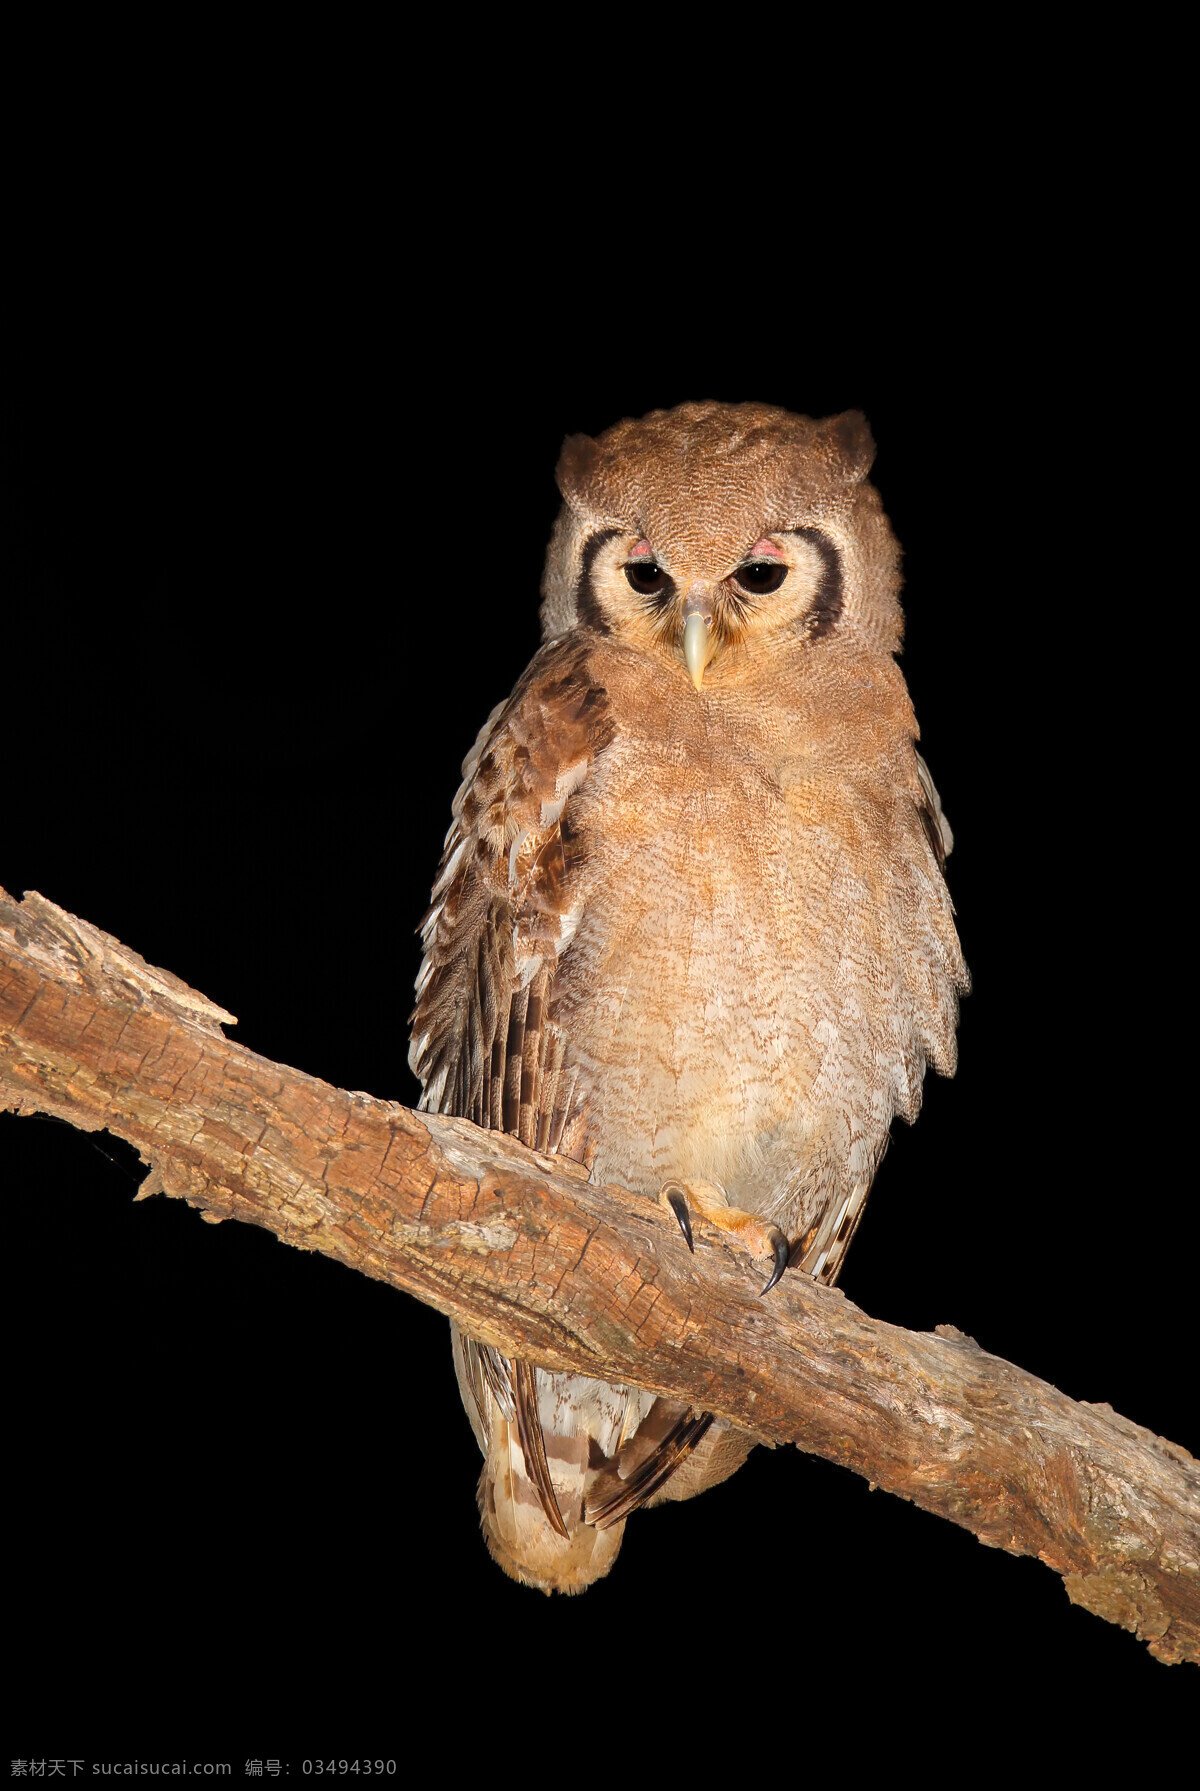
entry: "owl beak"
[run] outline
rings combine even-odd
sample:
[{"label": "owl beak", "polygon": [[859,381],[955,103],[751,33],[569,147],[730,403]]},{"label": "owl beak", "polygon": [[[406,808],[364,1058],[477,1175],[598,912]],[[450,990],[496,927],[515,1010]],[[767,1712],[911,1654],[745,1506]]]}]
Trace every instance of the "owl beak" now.
[{"label": "owl beak", "polygon": [[712,607],[710,594],[701,587],[694,586],[685,599],[683,610],[684,627],[682,648],[684,660],[689,674],[698,692],[702,687],[704,671],[712,657],[716,646],[712,636]]}]

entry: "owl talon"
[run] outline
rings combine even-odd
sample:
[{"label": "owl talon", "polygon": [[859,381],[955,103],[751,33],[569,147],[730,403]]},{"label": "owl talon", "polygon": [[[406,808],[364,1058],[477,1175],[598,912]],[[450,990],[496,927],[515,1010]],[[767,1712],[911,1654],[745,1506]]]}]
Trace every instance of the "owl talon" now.
[{"label": "owl talon", "polygon": [[689,1249],[694,1255],[694,1244],[689,1214],[684,1196],[671,1185],[663,1190],[663,1196],[677,1220]]},{"label": "owl talon", "polygon": [[691,1219],[689,1208],[694,1209],[701,1219],[753,1255],[768,1254],[772,1260],[772,1272],[759,1297],[763,1297],[775,1287],[788,1266],[791,1249],[790,1241],[778,1227],[729,1204],[724,1191],[719,1185],[700,1182],[684,1183],[673,1181],[662,1184],[659,1201],[670,1208],[691,1251],[695,1252]]},{"label": "owl talon", "polygon": [[781,1232],[773,1229],[774,1266],[770,1277],[760,1293],[760,1298],[768,1294],[781,1278],[788,1265],[790,1253],[790,1243]]}]

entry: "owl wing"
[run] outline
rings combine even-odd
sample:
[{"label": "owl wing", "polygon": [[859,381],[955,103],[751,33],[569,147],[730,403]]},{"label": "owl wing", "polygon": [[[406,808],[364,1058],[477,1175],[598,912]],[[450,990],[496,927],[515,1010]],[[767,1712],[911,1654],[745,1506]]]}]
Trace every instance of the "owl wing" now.
[{"label": "owl wing", "polygon": [[569,945],[581,917],[575,873],[581,850],[571,824],[568,802],[614,734],[607,696],[588,674],[586,642],[553,641],[536,656],[510,699],[491,714],[466,761],[430,909],[421,928],[425,953],[418,979],[409,1064],[424,1086],[419,1109],[469,1118],[483,1128],[508,1131],[530,1146],[587,1160],[587,1114],[571,1113],[570,1089],[559,1089],[566,1038],[548,1018],[548,996],[558,959]]},{"label": "owl wing", "polygon": [[[883,1148],[870,1175],[860,1179],[845,1197],[839,1193],[831,1199],[807,1233],[793,1244],[789,1266],[802,1270],[824,1285],[835,1286],[851,1242],[864,1213],[867,1199],[889,1142],[885,1136]],[[953,846],[953,835],[925,758],[915,754],[920,796],[914,804],[926,840],[941,873]]]},{"label": "owl wing", "polygon": [[[570,799],[614,734],[606,694],[588,674],[586,643],[558,641],[539,651],[510,698],[490,715],[465,762],[432,901],[421,930],[425,953],[418,980],[408,1063],[424,1086],[419,1109],[468,1118],[485,1129],[502,1130],[537,1148],[589,1160],[587,1109],[570,1114],[573,1087],[558,1093],[567,1038],[546,1013],[554,970],[578,923],[578,898],[572,883],[579,852],[566,811]],[[517,1427],[525,1464],[547,1519],[561,1537],[567,1533],[549,1475],[533,1367],[455,1332],[455,1346],[481,1446],[487,1456],[493,1402],[503,1420]]]}]

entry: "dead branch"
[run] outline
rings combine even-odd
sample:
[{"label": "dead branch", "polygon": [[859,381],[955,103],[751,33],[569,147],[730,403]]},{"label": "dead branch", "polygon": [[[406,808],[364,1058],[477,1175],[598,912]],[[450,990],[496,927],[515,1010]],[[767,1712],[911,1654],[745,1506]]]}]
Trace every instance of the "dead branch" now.
[{"label": "dead branch", "polygon": [[136,1146],[151,1171],[138,1196],[181,1195],[212,1223],[229,1217],[266,1227],[290,1245],[321,1252],[416,1296],[511,1355],[671,1394],[734,1421],[767,1443],[794,1442],[970,1530],[985,1544],[1036,1556],[1064,1577],[1070,1599],[1142,1637],[1161,1661],[1200,1660],[1200,1472],[1191,1455],[1100,1405],[1075,1402],[946,1325],[922,1335],[870,1319],[840,1294],[793,1275],[760,1302],[754,1269],[702,1235],[691,1258],[673,1221],[646,1199],[612,1186],[594,1187],[581,1167],[540,1156],[497,1134],[333,1087],[226,1041],[220,1027],[234,1017],[107,935],[31,892],[20,904],[0,890],[0,1109],[53,1114],[84,1130],[106,1129]]}]

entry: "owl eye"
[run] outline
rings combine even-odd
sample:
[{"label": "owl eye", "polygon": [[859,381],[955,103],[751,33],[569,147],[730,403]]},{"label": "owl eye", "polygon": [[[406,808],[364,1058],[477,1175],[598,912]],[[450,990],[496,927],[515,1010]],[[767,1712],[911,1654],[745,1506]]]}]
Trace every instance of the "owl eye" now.
[{"label": "owl eye", "polygon": [[773,593],[779,589],[787,576],[788,566],[777,561],[762,560],[752,562],[739,568],[734,575],[734,580],[747,594],[762,595]]},{"label": "owl eye", "polygon": [[669,596],[674,590],[673,581],[659,565],[647,560],[628,562],[624,569],[628,581],[633,590],[642,595],[661,597]]}]

